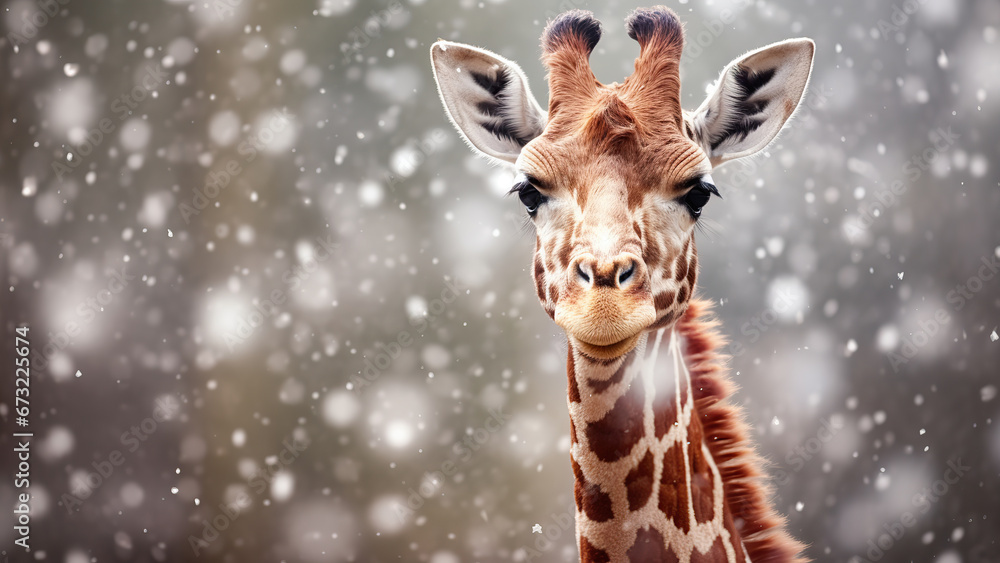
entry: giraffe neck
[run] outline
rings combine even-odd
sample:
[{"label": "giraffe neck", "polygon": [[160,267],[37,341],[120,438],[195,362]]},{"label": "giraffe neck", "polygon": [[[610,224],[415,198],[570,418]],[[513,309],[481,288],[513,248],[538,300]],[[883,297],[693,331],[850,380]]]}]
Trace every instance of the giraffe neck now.
[{"label": "giraffe neck", "polygon": [[587,357],[570,347],[568,365],[570,414],[572,438],[571,458],[575,477],[577,535],[582,563],[641,561],[687,563],[702,562],[745,563],[748,559],[724,496],[724,484],[713,456],[704,440],[702,423],[696,411],[690,374],[681,350],[681,335],[672,329],[656,330],[625,357],[607,363]]}]

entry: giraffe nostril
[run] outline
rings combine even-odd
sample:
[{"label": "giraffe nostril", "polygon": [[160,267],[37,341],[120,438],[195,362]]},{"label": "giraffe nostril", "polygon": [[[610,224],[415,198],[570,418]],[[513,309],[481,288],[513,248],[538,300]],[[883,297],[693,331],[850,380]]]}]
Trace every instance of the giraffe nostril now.
[{"label": "giraffe nostril", "polygon": [[627,267],[620,272],[618,278],[618,284],[624,284],[632,276],[635,270],[635,261],[630,261]]},{"label": "giraffe nostril", "polygon": [[586,283],[590,283],[591,279],[587,272],[584,269],[582,263],[578,263],[576,268],[578,277]]}]

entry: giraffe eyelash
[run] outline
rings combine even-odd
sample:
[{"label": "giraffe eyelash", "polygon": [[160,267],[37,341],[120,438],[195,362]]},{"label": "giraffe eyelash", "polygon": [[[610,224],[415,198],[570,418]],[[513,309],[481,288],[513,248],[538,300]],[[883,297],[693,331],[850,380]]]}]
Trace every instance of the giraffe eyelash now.
[{"label": "giraffe eyelash", "polygon": [[519,192],[528,187],[532,187],[546,189],[543,183],[533,176],[525,173],[518,173],[514,179],[514,184],[510,190],[508,191],[506,195],[510,195]]},{"label": "giraffe eyelash", "polygon": [[721,194],[716,186],[714,181],[710,174],[706,174],[700,178],[700,185],[710,192],[713,195],[722,199],[722,195]]}]

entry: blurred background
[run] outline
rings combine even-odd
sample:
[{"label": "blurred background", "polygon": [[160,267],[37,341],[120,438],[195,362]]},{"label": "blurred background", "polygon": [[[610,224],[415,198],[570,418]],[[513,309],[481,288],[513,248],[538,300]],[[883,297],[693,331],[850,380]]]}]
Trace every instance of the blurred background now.
[{"label": "blurred background", "polygon": [[[0,549],[6,560],[87,561],[575,561],[563,335],[537,305],[529,270],[533,237],[517,200],[502,197],[513,176],[476,158],[447,123],[431,74],[428,47],[438,37],[482,46],[521,63],[544,107],[547,95],[537,41],[547,19],[569,8],[593,9],[606,28],[591,62],[601,82],[622,81],[639,51],[623,30],[629,2],[474,0],[149,1],[12,0],[0,9],[0,249],[2,343]],[[1000,4],[992,0],[807,1],[670,2],[687,25],[683,101],[692,110],[726,63],[748,50],[795,35],[812,37],[818,46],[811,85],[798,116],[766,154],[751,162],[729,164],[714,175],[724,197],[705,208],[708,228],[699,234],[700,295],[713,300],[731,344],[733,378],[760,451],[770,459],[777,506],[816,561],[923,561],[977,563],[1000,561],[1000,429],[999,424],[1000,218]],[[14,544],[14,430],[32,430],[30,554]],[[33,367],[29,427],[14,426],[14,329],[29,325]]]}]

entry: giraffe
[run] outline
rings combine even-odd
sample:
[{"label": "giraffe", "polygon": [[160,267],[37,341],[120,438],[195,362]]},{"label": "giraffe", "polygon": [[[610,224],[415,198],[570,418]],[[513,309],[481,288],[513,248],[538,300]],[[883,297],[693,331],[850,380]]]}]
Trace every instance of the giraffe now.
[{"label": "giraffe", "polygon": [[723,342],[707,301],[693,297],[699,269],[693,231],[712,196],[721,196],[710,175],[716,166],[763,151],[795,111],[808,84],[815,47],[811,39],[790,39],[752,51],[727,65],[701,106],[692,112],[681,109],[679,63],[683,47],[683,28],[671,9],[659,6],[632,12],[626,19],[627,32],[641,47],[633,73],[621,83],[598,83],[588,61],[603,29],[591,12],[573,10],[551,20],[541,36],[542,60],[548,72],[549,100],[547,112],[537,103],[518,64],[486,50],[441,39],[430,48],[433,71],[447,115],[473,150],[496,163],[515,166],[516,176],[511,192],[519,197],[537,234],[532,270],[539,302],[568,338],[568,400],[578,548],[581,562],[800,562],[803,548],[785,529],[785,521],[772,506],[761,459],[751,445],[741,411],[728,400],[734,390],[719,351]]}]

